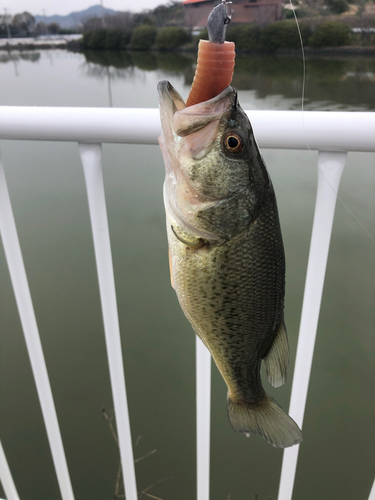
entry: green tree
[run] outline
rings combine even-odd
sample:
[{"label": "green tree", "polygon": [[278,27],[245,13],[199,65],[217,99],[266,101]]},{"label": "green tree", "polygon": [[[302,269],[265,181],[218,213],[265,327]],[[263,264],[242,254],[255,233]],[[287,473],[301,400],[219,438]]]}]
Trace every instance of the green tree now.
[{"label": "green tree", "polygon": [[120,48],[121,43],[122,39],[121,31],[119,30],[114,30],[110,29],[112,30],[107,30],[106,36],[104,42],[104,48],[108,50],[119,50]]},{"label": "green tree", "polygon": [[17,14],[13,17],[12,24],[17,30],[19,34],[25,34],[29,37],[35,26],[35,18],[30,13],[25,11],[25,12]]},{"label": "green tree", "polygon": [[350,43],[350,35],[351,31],[349,26],[343,22],[337,21],[327,21],[318,26],[315,30],[309,41],[310,45],[314,47],[329,47],[340,46],[345,45]]},{"label": "green tree", "polygon": [[36,25],[35,30],[35,34],[39,36],[39,35],[43,35],[47,33],[47,25],[42,21],[41,21]]},{"label": "green tree", "polygon": [[256,49],[260,47],[261,35],[261,31],[260,27],[256,24],[245,24],[232,27],[234,28],[229,27],[227,33],[227,41],[233,41],[238,49],[245,50],[249,50]]},{"label": "green tree", "polygon": [[172,26],[184,26],[184,10],[182,2],[172,1],[164,5],[160,5],[153,10],[151,14],[153,20],[156,27],[163,27],[167,25]]},{"label": "green tree", "polygon": [[161,49],[173,49],[185,44],[191,40],[191,36],[189,34],[185,29],[176,27],[164,27],[159,30],[156,37],[156,45]]},{"label": "green tree", "polygon": [[347,0],[325,0],[326,5],[330,8],[331,11],[335,13],[340,14],[348,10],[349,4]]},{"label": "green tree", "polygon": [[103,28],[103,29],[94,30],[86,32],[83,36],[83,44],[86,48],[93,49],[104,49],[107,35],[107,30]]},{"label": "green tree", "polygon": [[58,34],[60,31],[60,25],[58,23],[54,22],[53,22],[49,24],[47,28],[49,34]]},{"label": "green tree", "polygon": [[147,25],[143,25],[136,27],[133,31],[131,39],[131,46],[133,49],[144,50],[150,49],[155,42],[157,31],[153,26]]},{"label": "green tree", "polygon": [[[297,27],[294,20],[284,20],[268,24],[262,31],[261,36],[261,46],[264,51],[273,51],[279,48],[291,48],[295,49],[301,47],[301,44]],[[304,45],[311,34],[310,28],[307,24],[300,22],[299,24]]]},{"label": "green tree", "polygon": [[132,31],[129,29],[125,29],[121,30],[121,39],[119,48],[123,50],[125,50],[130,43],[131,41]]}]

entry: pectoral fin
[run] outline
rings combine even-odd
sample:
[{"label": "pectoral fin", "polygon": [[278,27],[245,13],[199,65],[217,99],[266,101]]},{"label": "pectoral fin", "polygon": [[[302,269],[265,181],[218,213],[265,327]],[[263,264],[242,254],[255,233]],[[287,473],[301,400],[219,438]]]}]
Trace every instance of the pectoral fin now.
[{"label": "pectoral fin", "polygon": [[286,329],[284,321],[283,321],[280,326],[278,333],[267,355],[263,360],[265,365],[267,377],[270,385],[276,388],[281,386],[286,382],[289,357],[289,349]]}]

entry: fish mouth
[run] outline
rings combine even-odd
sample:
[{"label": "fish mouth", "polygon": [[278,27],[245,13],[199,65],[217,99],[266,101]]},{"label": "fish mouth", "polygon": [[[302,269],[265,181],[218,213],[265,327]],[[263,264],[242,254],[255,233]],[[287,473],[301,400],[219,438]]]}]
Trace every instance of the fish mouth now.
[{"label": "fish mouth", "polygon": [[238,104],[237,93],[230,85],[215,97],[207,101],[186,107],[184,100],[172,85],[167,81],[163,81],[158,84],[158,91],[161,117],[162,127],[164,133],[172,129],[173,133],[180,137],[185,137],[195,133],[203,129],[211,123],[220,120],[224,113],[232,109],[236,109]]},{"label": "fish mouth", "polygon": [[175,112],[183,110],[186,107],[185,102],[181,96],[177,91],[170,83],[170,82],[165,80],[160,82],[157,87],[162,123],[163,125],[163,118],[171,120]]}]

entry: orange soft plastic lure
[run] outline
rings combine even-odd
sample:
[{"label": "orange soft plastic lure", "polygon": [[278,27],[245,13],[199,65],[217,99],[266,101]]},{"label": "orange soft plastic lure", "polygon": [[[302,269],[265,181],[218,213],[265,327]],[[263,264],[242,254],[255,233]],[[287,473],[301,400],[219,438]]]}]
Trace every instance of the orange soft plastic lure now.
[{"label": "orange soft plastic lure", "polygon": [[198,48],[198,55],[197,66],[191,90],[185,105],[190,106],[200,103],[215,97],[231,84],[235,62],[235,46],[234,42],[215,43],[205,40],[200,40]]}]

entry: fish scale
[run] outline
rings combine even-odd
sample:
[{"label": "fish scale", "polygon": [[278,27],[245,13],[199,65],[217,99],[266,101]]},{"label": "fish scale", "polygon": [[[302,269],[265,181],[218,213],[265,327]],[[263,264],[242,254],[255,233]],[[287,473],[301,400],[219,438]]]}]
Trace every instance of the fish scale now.
[{"label": "fish scale", "polygon": [[[244,362],[250,365],[257,360],[260,352],[266,354],[275,338],[280,324],[283,319],[284,276],[285,268],[281,238],[270,238],[270,231],[277,221],[277,209],[267,208],[259,214],[257,220],[244,231],[223,245],[191,250],[170,234],[171,250],[173,256],[173,274],[180,303],[191,323],[196,325],[197,332],[211,352],[232,393],[237,395],[261,392],[258,386],[259,378],[254,382],[251,377],[240,380],[229,376],[232,369],[228,368],[224,369],[222,360],[229,356],[235,366]],[[273,196],[273,190],[269,190],[271,201]]]}]

